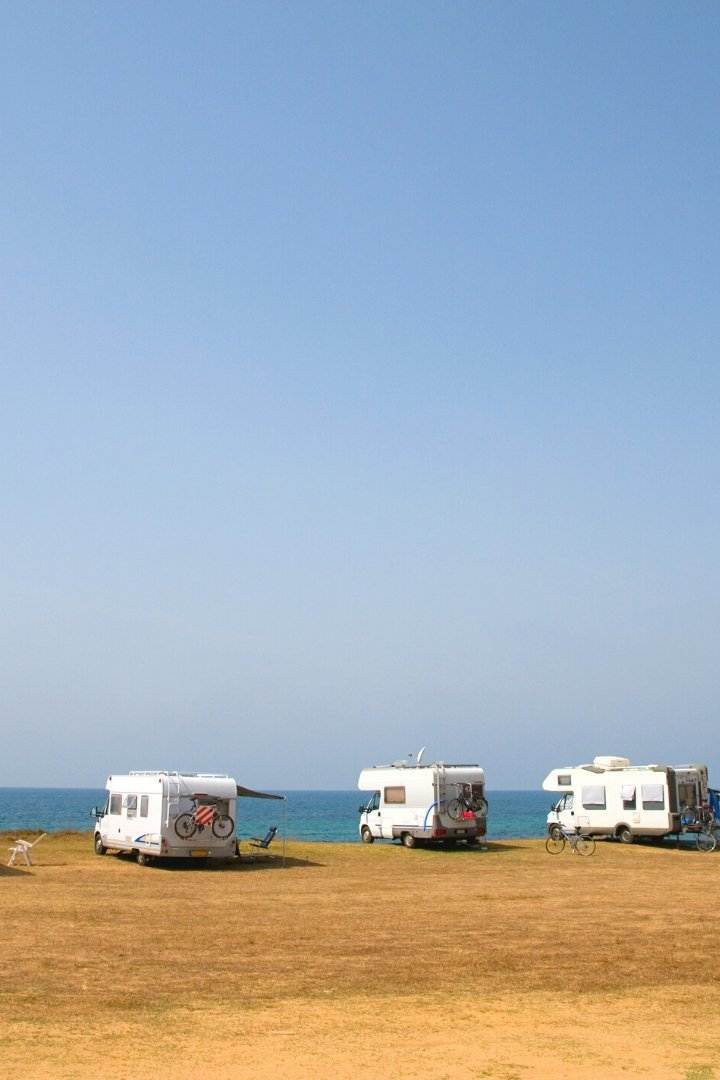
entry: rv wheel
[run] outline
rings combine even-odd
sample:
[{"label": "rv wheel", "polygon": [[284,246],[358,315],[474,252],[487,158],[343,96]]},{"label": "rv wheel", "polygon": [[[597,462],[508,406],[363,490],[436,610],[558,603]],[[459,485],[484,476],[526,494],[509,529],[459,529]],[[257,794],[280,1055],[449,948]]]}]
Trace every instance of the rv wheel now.
[{"label": "rv wheel", "polygon": [[416,838],[412,834],[408,833],[404,833],[401,838],[404,846],[408,848],[412,848],[416,846]]},{"label": "rv wheel", "polygon": [[145,866],[150,865],[151,859],[146,853],[142,852],[138,852],[137,859],[138,865]]},{"label": "rv wheel", "polygon": [[361,833],[361,838],[363,843],[367,844],[371,844],[374,842],[374,838],[369,828],[364,826]]},{"label": "rv wheel", "polygon": [[94,850],[96,855],[103,855],[107,853],[107,849],[102,842],[100,834],[96,834],[94,840]]},{"label": "rv wheel", "polygon": [[617,838],[624,844],[632,844],[634,840],[634,836],[630,828],[626,826],[622,826],[617,833]]},{"label": "rv wheel", "polygon": [[561,827],[558,825],[554,825],[550,827],[549,833],[550,837],[554,840],[559,840],[563,835]]}]

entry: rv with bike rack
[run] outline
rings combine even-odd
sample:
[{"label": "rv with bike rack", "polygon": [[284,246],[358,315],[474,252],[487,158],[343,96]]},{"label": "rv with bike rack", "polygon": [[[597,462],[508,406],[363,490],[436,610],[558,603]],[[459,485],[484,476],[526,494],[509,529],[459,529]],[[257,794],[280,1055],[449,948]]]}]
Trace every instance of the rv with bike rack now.
[{"label": "rv with bike rack", "polygon": [[359,833],[363,843],[371,843],[377,838],[398,839],[407,847],[413,847],[422,840],[451,845],[459,841],[473,845],[486,835],[487,807],[484,770],[475,764],[447,764],[441,761],[425,765],[421,763],[422,750],[415,761],[400,761],[390,765],[376,766],[362,770],[358,780],[358,790],[372,792],[370,799],[360,807]]},{"label": "rv with bike rack", "polygon": [[562,793],[547,815],[547,829],[551,836],[558,838],[568,831],[591,835],[614,837],[627,844],[640,837],[660,837],[688,832],[698,833],[698,847],[708,846],[715,815],[711,807],[707,766],[700,764],[669,766],[657,764],[633,766],[626,757],[596,756],[591,764],[554,768],[543,781],[543,790]]},{"label": "rv with bike rack", "polygon": [[231,859],[236,853],[235,827],[238,786],[233,778],[223,774],[162,771],[134,771],[109,776],[106,783],[107,797],[104,808],[95,808],[94,850],[100,856],[110,850],[134,853],[141,864],[168,858]]}]

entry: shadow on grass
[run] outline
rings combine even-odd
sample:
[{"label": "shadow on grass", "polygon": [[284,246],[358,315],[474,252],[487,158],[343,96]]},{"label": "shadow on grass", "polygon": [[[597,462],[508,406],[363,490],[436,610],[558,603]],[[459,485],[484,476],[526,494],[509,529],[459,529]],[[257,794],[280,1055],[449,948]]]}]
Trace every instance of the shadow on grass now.
[{"label": "shadow on grass", "polygon": [[[469,846],[463,843],[459,843],[455,846],[444,847],[440,846],[436,850],[449,855],[458,856],[485,858],[495,854],[500,854],[511,851],[516,851],[523,846],[518,843],[511,845],[496,841],[490,841],[484,846],[479,845]],[[428,845],[428,849],[432,849],[434,845]]]},{"label": "shadow on grass", "polygon": [[[632,844],[624,844],[614,837],[596,837],[598,846],[608,845],[620,849],[631,851],[652,849],[664,851],[680,851],[696,855],[707,856],[714,852],[699,849],[694,835],[687,834],[677,838],[673,836],[661,837],[636,837]],[[714,851],[716,855],[720,853],[720,844]]]},{"label": "shadow on grass", "polygon": [[0,877],[30,878],[32,872],[32,868],[27,866],[23,868],[14,866],[10,867],[3,864],[0,868]]},{"label": "shadow on grass", "polygon": [[[500,842],[491,841],[486,845],[468,845],[463,842],[445,844],[441,843],[419,840],[413,848],[413,852],[426,852],[435,854],[455,857],[476,858],[486,858],[490,855],[519,850],[522,846],[521,842],[516,842],[511,845]],[[398,847],[404,846],[398,841],[394,841],[391,846]]]},{"label": "shadow on grass", "polygon": [[[144,869],[168,872],[196,872],[229,874],[258,871],[282,870],[324,866],[325,864],[309,859],[266,855],[268,856],[242,856],[229,862],[189,858],[185,859],[159,859],[148,864]],[[120,853],[115,857],[124,862],[136,861],[131,854]]]}]

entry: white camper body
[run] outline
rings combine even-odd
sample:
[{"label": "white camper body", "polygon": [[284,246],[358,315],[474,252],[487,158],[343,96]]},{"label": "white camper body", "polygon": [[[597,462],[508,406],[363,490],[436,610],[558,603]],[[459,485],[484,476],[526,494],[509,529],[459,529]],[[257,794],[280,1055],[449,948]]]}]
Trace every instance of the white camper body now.
[{"label": "white camper body", "polygon": [[376,838],[399,839],[409,848],[420,840],[451,842],[462,840],[472,845],[486,833],[487,804],[485,797],[485,771],[477,765],[456,765],[439,762],[425,765],[400,762],[395,764],[364,769],[357,780],[359,790],[373,793],[366,805],[360,807],[359,833],[363,842],[370,843]]},{"label": "white camper body", "polygon": [[[161,771],[138,771],[109,776],[106,785],[108,794],[105,808],[97,810],[94,841],[96,853],[104,854],[107,849],[136,852],[141,863],[161,858],[197,858],[230,859],[236,854],[235,832],[237,789],[236,781],[228,775]],[[204,825],[195,822],[194,818],[199,809],[203,818],[203,808],[212,808],[212,821]]]},{"label": "white camper body", "polygon": [[543,790],[563,793],[547,816],[548,831],[554,835],[561,829],[580,830],[583,834],[613,836],[629,844],[638,836],[658,837],[681,832],[682,811],[695,810],[706,803],[708,798],[708,775],[706,766],[697,764],[671,767],[657,764],[633,766],[626,757],[595,757],[594,763],[553,769],[543,781]]}]

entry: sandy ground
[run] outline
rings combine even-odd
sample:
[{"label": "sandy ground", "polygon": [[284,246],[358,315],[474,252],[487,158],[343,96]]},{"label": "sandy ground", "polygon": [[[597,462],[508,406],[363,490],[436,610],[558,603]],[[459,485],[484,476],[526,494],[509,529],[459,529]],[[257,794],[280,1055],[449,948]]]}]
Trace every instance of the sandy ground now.
[{"label": "sandy ground", "polygon": [[653,847],[600,844],[594,858],[546,855],[542,842],[491,843],[490,850],[408,850],[392,845],[288,845],[286,864],[274,857],[223,868],[147,868],[123,857],[92,855],[89,836],[67,835],[41,841],[32,870],[0,869],[3,946],[0,962],[0,1050],[2,1070],[28,1078],[155,1077],[161,1069],[182,1080],[279,1077],[526,1078],[585,1078],[644,1077],[720,1080],[720,989],[716,956],[720,855]]}]

